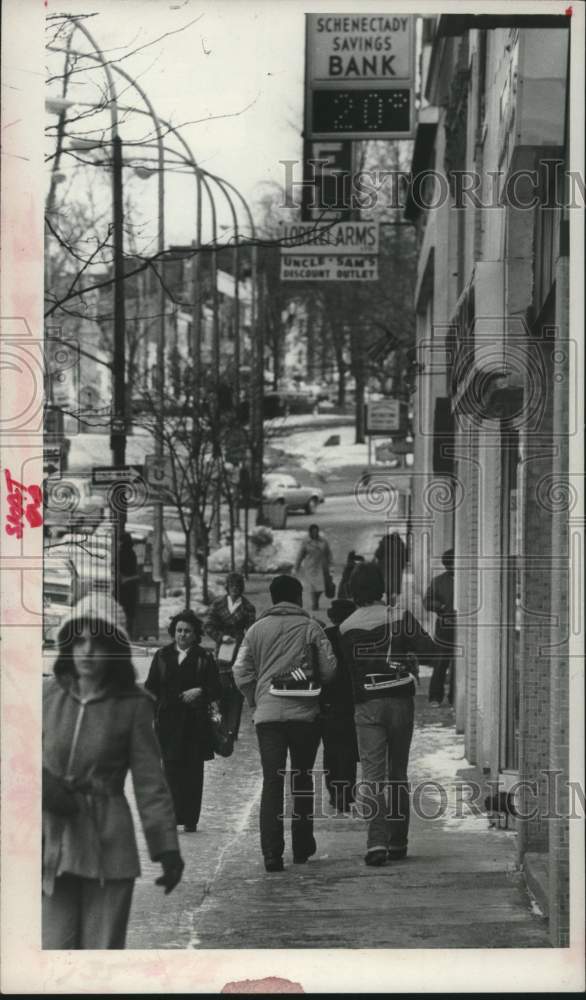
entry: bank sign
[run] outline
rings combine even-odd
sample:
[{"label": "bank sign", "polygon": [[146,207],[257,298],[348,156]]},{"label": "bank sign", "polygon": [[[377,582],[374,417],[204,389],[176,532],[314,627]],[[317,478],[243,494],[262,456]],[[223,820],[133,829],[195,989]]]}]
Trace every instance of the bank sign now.
[{"label": "bank sign", "polygon": [[306,75],[305,138],[311,140],[335,138],[350,140],[408,138],[414,135],[415,17],[397,14],[306,14]]}]

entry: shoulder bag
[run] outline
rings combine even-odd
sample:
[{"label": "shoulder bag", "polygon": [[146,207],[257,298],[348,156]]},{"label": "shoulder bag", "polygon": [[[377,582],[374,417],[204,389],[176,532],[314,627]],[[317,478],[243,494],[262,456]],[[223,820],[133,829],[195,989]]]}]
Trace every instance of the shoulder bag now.
[{"label": "shoulder bag", "polygon": [[270,693],[280,697],[287,697],[318,698],[321,694],[321,688],[318,675],[317,664],[317,651],[315,645],[309,638],[309,632],[310,624],[306,628],[304,648],[299,662],[284,672],[274,676],[271,680]]}]

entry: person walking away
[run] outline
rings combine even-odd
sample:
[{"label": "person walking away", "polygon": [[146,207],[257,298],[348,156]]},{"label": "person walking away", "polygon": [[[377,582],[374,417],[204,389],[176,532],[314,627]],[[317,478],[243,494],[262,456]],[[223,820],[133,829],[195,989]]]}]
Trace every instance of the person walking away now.
[{"label": "person walking away", "polygon": [[312,610],[319,610],[319,598],[325,589],[325,571],[329,572],[333,560],[329,544],[326,539],[320,536],[319,525],[311,524],[308,530],[308,537],[302,542],[295,565],[295,571],[298,575],[301,569],[310,593]]},{"label": "person walking away", "polygon": [[454,579],[454,549],[448,549],[441,555],[445,571],[433,578],[423,600],[424,609],[437,613],[435,635],[436,651],[434,658],[433,672],[429,688],[429,701],[432,707],[440,707],[444,699],[446,674],[450,672],[448,699],[451,706],[454,701],[454,642],[455,638]]},{"label": "person walking away", "polygon": [[412,641],[405,628],[404,617],[382,603],[383,585],[377,565],[367,563],[355,569],[350,581],[350,588],[358,609],[340,624],[340,633],[343,656],[351,672],[355,705],[355,719],[363,782],[369,797],[367,801],[376,803],[375,813],[368,826],[366,864],[370,866],[384,865],[387,860],[399,860],[407,856],[410,804],[409,800],[408,763],[414,720],[414,699],[417,664]]},{"label": "person walking away", "polygon": [[354,706],[351,676],[342,654],[339,625],[356,610],[355,602],[345,599],[335,599],[327,612],[332,624],[324,630],[333,650],[337,664],[336,674],[332,682],[325,687],[321,697],[321,706],[323,753],[323,764],[326,785],[332,806],[342,813],[349,811],[354,798],[358,749],[354,717]]},{"label": "person walking away", "polygon": [[153,728],[154,700],[136,683],[128,634],[112,613],[90,611],[86,600],[77,605],[59,630],[53,676],[43,682],[42,818],[42,947],[50,950],[124,949],[135,878],[141,873],[131,810],[123,790],[128,770],[132,775],[136,803],[151,859],[162,863],[163,875],[155,881],[169,893],[180,881],[184,865],[179,851],[172,799],[161,767],[160,750]]},{"label": "person walking away", "polygon": [[124,532],[119,549],[118,574],[118,600],[124,611],[127,623],[128,633],[132,637],[134,628],[134,624],[138,602],[139,575],[138,564],[132,537],[129,532]]},{"label": "person walking away", "polygon": [[338,599],[351,600],[349,588],[349,579],[355,567],[364,561],[364,557],[351,550],[348,554],[338,589],[337,596]]},{"label": "person walking away", "polygon": [[387,536],[383,536],[376,550],[375,557],[383,577],[385,590],[388,604],[394,605],[402,589],[402,579],[406,561],[406,547],[401,537],[396,531]]},{"label": "person walking away", "polygon": [[300,581],[288,575],[280,575],[271,580],[270,591],[273,607],[263,614],[245,635],[234,665],[235,682],[253,709],[263,773],[263,784],[260,812],[260,830],[261,848],[267,873],[283,871],[284,835],[284,774],[289,752],[291,761],[292,820],[291,831],[294,863],[305,863],[316,851],[312,816],[314,800],[313,768],[320,739],[319,708],[319,684],[328,682],[335,675],[336,665],[334,654],[323,630],[302,607],[303,591]]},{"label": "person walking away", "polygon": [[168,630],[173,641],[156,652],[144,687],[156,698],[155,728],[161,745],[164,768],[173,799],[177,825],[183,825],[186,833],[196,832],[200,816],[204,781],[204,762],[214,758],[208,714],[209,706],[219,702],[222,690],[213,654],[199,645],[204,628],[200,620],[191,610],[184,610],[172,618]]},{"label": "person walking away", "polygon": [[212,602],[205,620],[206,633],[215,640],[216,648],[216,657],[223,691],[220,701],[220,708],[226,726],[236,741],[239,731],[243,700],[243,696],[235,685],[232,668],[245,632],[256,620],[256,609],[244,595],[245,584],[243,575],[237,572],[230,572],[226,579],[226,595],[218,598]]}]

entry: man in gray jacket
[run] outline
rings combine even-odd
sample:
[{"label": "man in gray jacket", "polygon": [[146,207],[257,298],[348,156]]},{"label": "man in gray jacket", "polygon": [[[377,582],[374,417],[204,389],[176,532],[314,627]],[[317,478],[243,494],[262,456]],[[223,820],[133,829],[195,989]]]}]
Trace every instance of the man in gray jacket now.
[{"label": "man in gray jacket", "polygon": [[292,842],[294,863],[303,863],[316,852],[312,817],[314,801],[313,768],[320,739],[320,728],[318,720],[320,682],[329,682],[336,670],[335,655],[323,630],[302,607],[303,586],[295,577],[284,575],[273,578],[270,587],[273,607],[259,618],[246,633],[233,668],[235,682],[253,709],[263,771],[263,786],[260,814],[261,847],[267,872],[283,871],[284,832],[283,825],[284,799],[284,777],[288,751],[291,758],[291,784],[293,801]]}]

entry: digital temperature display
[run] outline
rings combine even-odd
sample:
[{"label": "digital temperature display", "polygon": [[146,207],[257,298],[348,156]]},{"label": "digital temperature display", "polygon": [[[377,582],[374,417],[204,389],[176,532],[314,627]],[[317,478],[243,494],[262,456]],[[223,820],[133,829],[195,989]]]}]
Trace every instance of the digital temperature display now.
[{"label": "digital temperature display", "polygon": [[369,89],[350,88],[346,89],[314,89],[311,98],[311,135],[316,136],[336,135],[350,137],[383,135],[387,137],[409,135],[412,129],[411,114],[411,93],[409,88],[401,89]]}]

